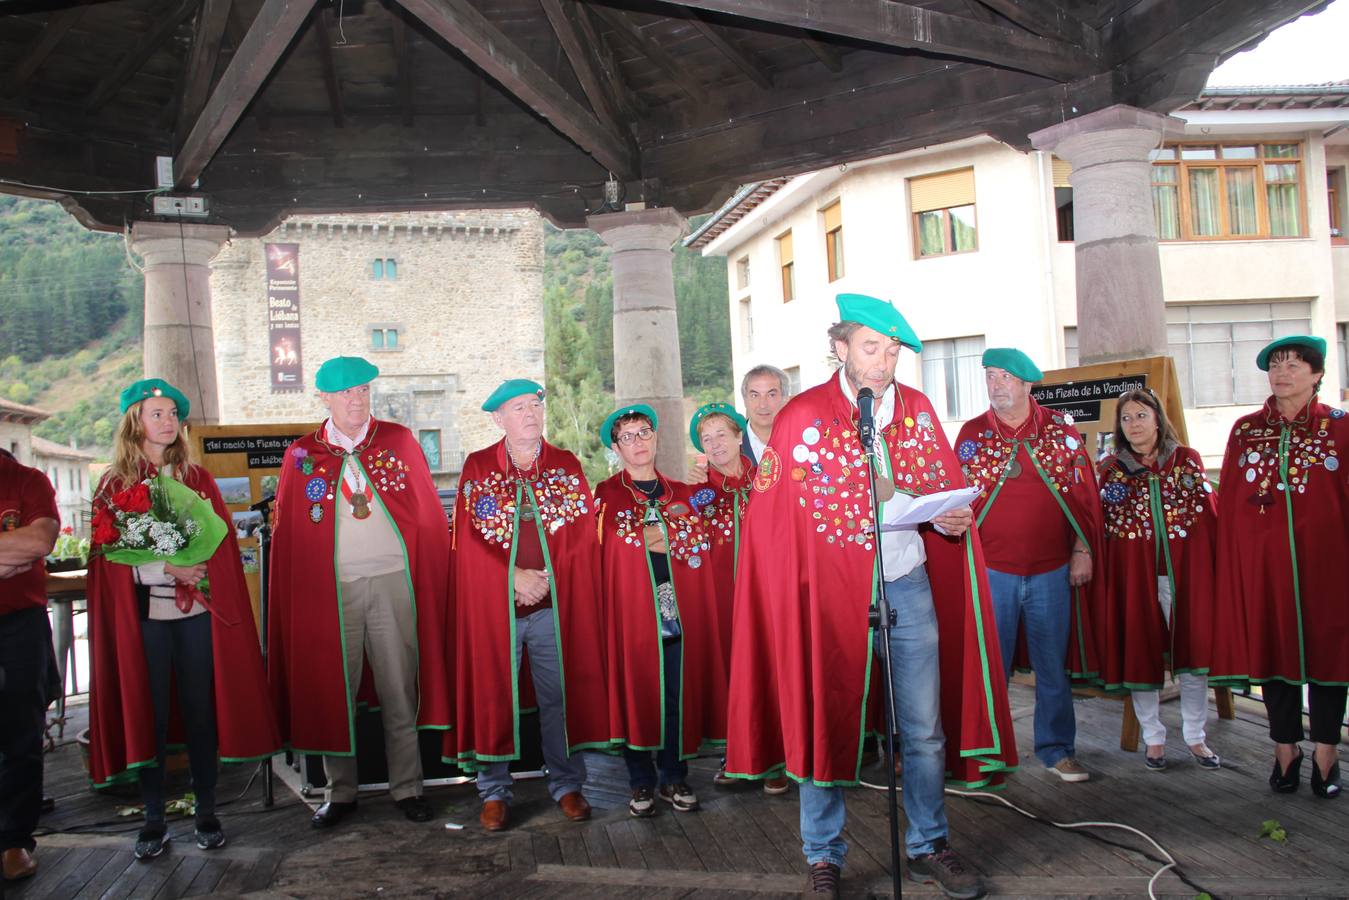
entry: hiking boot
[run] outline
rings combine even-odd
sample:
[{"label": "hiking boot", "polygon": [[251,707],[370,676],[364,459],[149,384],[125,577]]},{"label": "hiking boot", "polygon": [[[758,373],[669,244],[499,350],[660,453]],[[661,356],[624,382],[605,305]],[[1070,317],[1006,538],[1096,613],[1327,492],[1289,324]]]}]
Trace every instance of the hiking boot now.
[{"label": "hiking boot", "polygon": [[908,877],[912,880],[923,884],[935,883],[947,896],[961,900],[973,900],[984,895],[985,889],[981,879],[975,874],[967,870],[958,856],[945,840],[939,840],[934,843],[934,852],[908,860]]},{"label": "hiking boot", "polygon": [[1065,757],[1046,769],[1058,775],[1064,782],[1084,782],[1090,779],[1089,772],[1073,757]]},{"label": "hiking boot", "polygon": [[649,817],[655,814],[656,810],[654,803],[654,790],[650,785],[633,789],[629,805],[630,816],[639,817]]},{"label": "hiking boot", "polygon": [[841,876],[841,869],[839,865],[825,861],[821,861],[812,865],[806,879],[806,883],[802,892],[802,896],[818,900],[825,898],[836,900],[839,896],[839,884]]},{"label": "hiking boot", "polygon": [[662,785],[659,790],[659,795],[661,799],[672,804],[676,811],[685,812],[692,811],[698,808],[698,801],[692,789],[686,784],[682,783]]}]

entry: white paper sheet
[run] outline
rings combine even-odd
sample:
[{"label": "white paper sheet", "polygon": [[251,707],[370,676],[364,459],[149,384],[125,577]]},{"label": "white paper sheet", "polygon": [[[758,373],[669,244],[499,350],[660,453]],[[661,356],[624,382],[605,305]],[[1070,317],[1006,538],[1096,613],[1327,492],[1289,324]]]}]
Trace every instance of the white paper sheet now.
[{"label": "white paper sheet", "polygon": [[949,511],[970,505],[979,494],[979,489],[971,487],[913,497],[908,504],[898,503],[886,503],[883,508],[881,532],[911,529]]}]

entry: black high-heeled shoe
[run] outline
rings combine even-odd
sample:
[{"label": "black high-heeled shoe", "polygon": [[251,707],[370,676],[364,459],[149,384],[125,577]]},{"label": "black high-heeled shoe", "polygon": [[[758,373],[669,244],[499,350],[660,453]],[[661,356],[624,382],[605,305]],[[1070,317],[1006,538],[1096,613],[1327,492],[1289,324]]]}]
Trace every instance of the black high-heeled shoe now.
[{"label": "black high-heeled shoe", "polygon": [[1323,779],[1319,767],[1314,758],[1312,768],[1311,789],[1314,795],[1326,799],[1333,799],[1338,797],[1341,791],[1340,782],[1340,770],[1338,760],[1333,764],[1327,777]]},{"label": "black high-heeled shoe", "polygon": [[1305,756],[1300,747],[1298,754],[1290,763],[1287,769],[1281,772],[1280,766],[1276,758],[1269,781],[1270,786],[1276,793],[1292,793],[1297,790],[1300,778],[1300,768]]}]

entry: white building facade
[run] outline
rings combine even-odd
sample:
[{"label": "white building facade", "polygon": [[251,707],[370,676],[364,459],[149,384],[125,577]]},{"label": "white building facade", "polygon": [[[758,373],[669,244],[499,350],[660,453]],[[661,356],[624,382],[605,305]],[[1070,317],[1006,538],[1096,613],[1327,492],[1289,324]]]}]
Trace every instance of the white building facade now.
[{"label": "white building facade", "polygon": [[45,473],[55,490],[61,525],[72,529],[77,536],[88,537],[91,514],[91,501],[94,485],[90,467],[98,459],[94,453],[34,436],[31,439],[34,466]]},{"label": "white building facade", "polygon": [[[903,354],[898,376],[928,393],[951,433],[987,405],[979,356],[989,346],[1019,346],[1046,370],[1077,365],[1075,272],[1069,165],[1045,153],[1018,151],[985,136],[746,187],[687,241],[705,253],[727,257],[735,378],[760,362],[787,370],[795,389],[819,383],[833,371],[825,331],[836,318],[836,293],[868,293],[894,300],[925,344],[922,355]],[[1220,459],[1231,422],[1265,401],[1268,384],[1253,363],[1257,350],[1274,337],[1298,333],[1319,334],[1329,343],[1321,399],[1339,405],[1346,398],[1346,332],[1349,328],[1349,243],[1346,236],[1346,173],[1349,169],[1349,83],[1306,87],[1213,90],[1174,114],[1187,125],[1154,152],[1153,190],[1171,355],[1177,363],[1190,440],[1211,465]]]}]

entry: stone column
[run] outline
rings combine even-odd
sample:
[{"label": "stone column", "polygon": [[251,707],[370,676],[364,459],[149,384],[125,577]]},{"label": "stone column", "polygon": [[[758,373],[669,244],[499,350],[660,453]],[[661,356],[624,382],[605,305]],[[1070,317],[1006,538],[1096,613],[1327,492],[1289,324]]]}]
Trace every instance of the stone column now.
[{"label": "stone column", "polygon": [[1072,165],[1079,356],[1083,364],[1160,355],[1167,353],[1164,299],[1152,198],[1150,151],[1158,146],[1165,132],[1183,132],[1184,123],[1180,119],[1118,104],[1028,135],[1034,148],[1051,152]]},{"label": "stone column", "polygon": [[687,221],[673,209],[663,208],[638,211],[612,213],[588,217],[587,224],[612,248],[614,375],[617,406],[644,401],[652,406],[659,416],[661,437],[656,464],[670,478],[683,479],[686,468],[686,424],[684,417],[681,359],[675,303],[672,247],[687,231]]},{"label": "stone column", "polygon": [[229,238],[230,228],[220,225],[138,222],[132,225],[131,248],[144,259],[145,303],[144,344],[144,367],[146,376],[163,378],[183,391],[191,403],[191,421],[210,424],[219,422],[219,402],[213,334],[209,263]]}]

